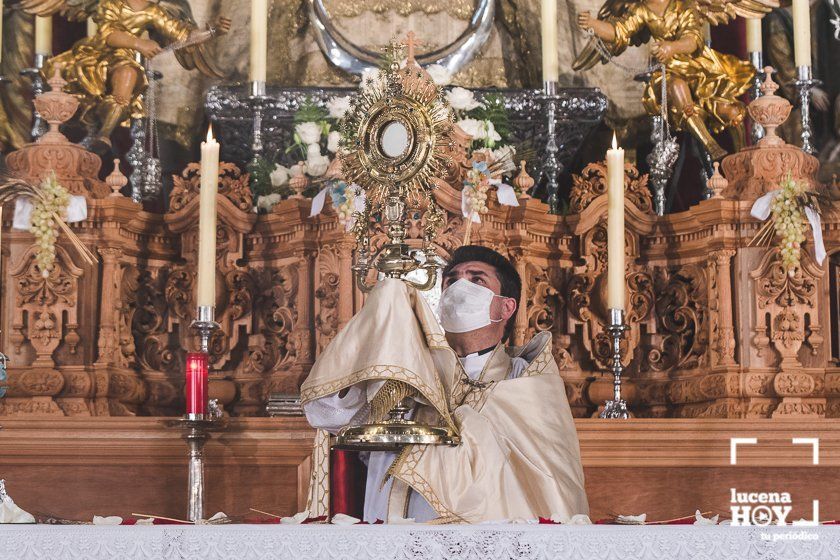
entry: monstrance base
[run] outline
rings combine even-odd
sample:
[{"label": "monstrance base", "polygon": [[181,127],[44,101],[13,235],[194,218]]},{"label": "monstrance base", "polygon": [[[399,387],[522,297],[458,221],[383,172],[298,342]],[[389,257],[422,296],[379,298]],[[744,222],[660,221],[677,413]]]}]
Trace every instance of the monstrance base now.
[{"label": "monstrance base", "polygon": [[379,423],[347,427],[341,430],[337,437],[335,447],[341,449],[368,451],[397,451],[406,445],[416,444],[427,445],[448,445],[452,446],[460,444],[460,438],[452,434],[446,428],[429,426],[410,421],[387,421]]}]

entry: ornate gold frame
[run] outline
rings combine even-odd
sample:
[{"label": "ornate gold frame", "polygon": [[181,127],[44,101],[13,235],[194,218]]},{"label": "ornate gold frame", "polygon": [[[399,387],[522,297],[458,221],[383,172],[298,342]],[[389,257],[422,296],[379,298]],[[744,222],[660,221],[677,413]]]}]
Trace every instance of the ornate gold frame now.
[{"label": "ornate gold frame", "polygon": [[[366,194],[365,210],[357,213],[354,229],[358,245],[355,273],[361,291],[369,291],[375,286],[367,281],[371,268],[388,277],[399,278],[421,290],[432,288],[436,284],[438,265],[432,240],[443,221],[443,212],[437,205],[432,194],[435,176],[446,176],[455,145],[453,138],[453,114],[440,89],[414,59],[411,33],[407,63],[403,69],[393,61],[379,79],[363,87],[352,103],[343,123],[342,170],[346,182],[358,185]],[[392,379],[386,382],[373,399],[372,424],[345,427],[337,436],[336,445],[344,448],[388,450],[412,444],[455,445],[459,442],[458,436],[445,427],[427,426],[407,419],[408,412],[417,405],[413,398],[417,391],[405,382]],[[426,212],[422,249],[411,249],[405,242],[407,214],[412,207]],[[399,155],[391,156],[383,149],[383,137],[388,126],[396,121],[406,128],[407,144]],[[380,213],[389,239],[376,254],[371,254],[370,223],[374,213]],[[419,269],[427,271],[425,281],[415,282],[407,279],[405,275]],[[388,56],[391,61],[402,60],[399,46],[392,44]]]},{"label": "ornate gold frame", "polygon": [[[354,231],[358,242],[358,256],[354,268],[360,288],[365,292],[373,288],[366,277],[372,267],[389,277],[401,278],[419,289],[429,289],[435,285],[437,266],[432,241],[443,220],[443,214],[431,195],[435,177],[446,176],[456,144],[453,138],[454,117],[442,90],[414,60],[412,44],[409,40],[409,56],[404,68],[394,61],[381,72],[379,79],[368,81],[354,99],[342,125],[342,171],[346,181],[362,189],[366,196],[365,211],[357,213]],[[421,208],[425,214],[423,249],[410,249],[405,242],[405,226],[407,211],[412,208]],[[394,122],[401,123],[407,131],[408,145],[401,154],[391,158],[382,148],[382,137],[388,125]],[[371,254],[369,225],[372,216],[379,212],[386,220],[389,241],[375,254]],[[426,281],[416,282],[405,279],[405,275],[417,269],[426,269]],[[402,59],[400,46],[392,43],[388,53],[391,61]]]}]

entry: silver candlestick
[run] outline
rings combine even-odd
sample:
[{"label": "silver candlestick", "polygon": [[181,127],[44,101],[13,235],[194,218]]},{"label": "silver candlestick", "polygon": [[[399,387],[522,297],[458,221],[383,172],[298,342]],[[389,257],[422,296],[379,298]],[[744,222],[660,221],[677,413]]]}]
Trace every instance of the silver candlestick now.
[{"label": "silver candlestick", "polygon": [[[761,51],[753,51],[749,53],[749,59],[756,71],[750,96],[753,101],[761,97],[761,85],[764,81],[763,62],[763,55]],[[751,135],[753,144],[757,143],[765,134],[763,127],[758,123],[754,121],[752,123]]]},{"label": "silver candlestick", "polygon": [[[29,68],[25,68],[20,71],[21,75],[30,79],[33,98],[37,97],[45,92],[46,85],[42,75],[42,71],[48,55],[42,54],[35,54],[34,62],[34,66]],[[30,132],[33,142],[41,137],[48,129],[47,123],[41,117],[37,110],[33,109],[33,116],[32,127]]]},{"label": "silver candlestick", "polygon": [[812,73],[812,67],[808,65],[797,66],[797,79],[795,82],[799,95],[800,103],[802,133],[802,148],[806,153],[815,154],[816,150],[811,141],[812,132],[811,127],[810,111],[811,89],[821,85],[822,82],[813,78]]},{"label": "silver candlestick", "polygon": [[201,305],[197,307],[196,318],[189,326],[198,332],[200,339],[200,351],[209,355],[209,345],[210,339],[214,331],[220,328],[220,325],[214,320],[215,306],[210,306]]},{"label": "silver candlestick", "polygon": [[270,100],[266,94],[266,83],[263,81],[252,81],[250,95],[248,99],[250,105],[253,110],[252,149],[252,157],[251,164],[256,166],[261,156],[264,148],[262,138],[262,127],[263,111]]},{"label": "silver candlestick", "polygon": [[189,449],[188,460],[188,492],[187,517],[190,521],[199,522],[204,518],[204,503],[205,489],[204,466],[204,446],[210,436],[210,432],[223,429],[226,424],[215,401],[210,401],[210,413],[206,415],[187,415],[177,420],[167,421],[168,426],[178,428],[182,430]]},{"label": "silver candlestick", "polygon": [[[188,475],[188,519],[195,522],[202,520],[204,515],[204,461],[203,448],[210,435],[210,431],[222,428],[224,424],[220,408],[214,401],[210,401],[208,408],[209,414],[186,414],[180,419],[169,422],[169,426],[178,427],[184,431],[184,438],[188,445],[189,450]],[[197,306],[196,319],[189,325],[199,333],[200,341],[200,351],[207,355],[207,361],[209,369],[209,344],[213,331],[221,327],[214,319],[214,306]]]},{"label": "silver candlestick", "polygon": [[614,378],[614,399],[611,401],[606,401],[604,409],[600,415],[601,418],[614,419],[629,419],[629,413],[627,408],[626,401],[621,398],[621,375],[623,371],[623,367],[621,361],[621,351],[620,347],[621,341],[624,337],[626,332],[629,328],[625,322],[625,313],[623,309],[613,309],[610,309],[610,322],[606,329],[609,334],[612,342],[612,367]]},{"label": "silver candlestick", "polygon": [[540,98],[545,104],[547,123],[547,135],[545,153],[543,160],[542,173],[546,180],[547,201],[550,214],[560,214],[559,195],[559,176],[564,169],[558,158],[559,148],[557,141],[556,121],[557,105],[559,99],[557,93],[558,83],[554,81],[545,81],[543,88],[543,92]]}]

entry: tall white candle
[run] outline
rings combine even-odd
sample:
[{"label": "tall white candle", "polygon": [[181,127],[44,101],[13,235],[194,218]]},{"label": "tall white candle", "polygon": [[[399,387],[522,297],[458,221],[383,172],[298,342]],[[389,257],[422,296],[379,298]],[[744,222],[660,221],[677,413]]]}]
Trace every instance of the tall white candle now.
[{"label": "tall white candle", "polygon": [[794,51],[795,66],[810,66],[812,62],[811,59],[811,41],[810,18],[809,0],[793,0]]},{"label": "tall white candle", "polygon": [[35,53],[48,56],[52,54],[52,32],[53,28],[51,16],[47,17],[36,16],[35,21]]},{"label": "tall white candle", "polygon": [[542,71],[543,81],[558,81],[559,77],[558,29],[557,8],[557,0],[541,0],[542,67]]},{"label": "tall white candle", "polygon": [[216,198],[218,183],[220,145],[212,138],[212,126],[208,131],[207,139],[201,145],[200,191],[199,198],[199,240],[198,255],[197,306],[215,306],[216,237]]},{"label": "tall white candle", "polygon": [[614,133],[612,148],[607,151],[608,220],[607,224],[608,242],[607,284],[607,303],[609,309],[625,309],[625,270],[624,181],[624,149],[618,148],[616,138]]},{"label": "tall white candle", "polygon": [[91,37],[95,35],[98,29],[98,26],[95,20],[91,17],[89,17],[86,22],[87,30],[87,37]]},{"label": "tall white candle", "polygon": [[746,18],[746,47],[748,52],[762,52],[762,24],[760,18]]},{"label": "tall white candle", "polygon": [[266,82],[267,54],[268,9],[267,0],[251,0],[251,22],[250,53],[250,81],[255,82]]}]

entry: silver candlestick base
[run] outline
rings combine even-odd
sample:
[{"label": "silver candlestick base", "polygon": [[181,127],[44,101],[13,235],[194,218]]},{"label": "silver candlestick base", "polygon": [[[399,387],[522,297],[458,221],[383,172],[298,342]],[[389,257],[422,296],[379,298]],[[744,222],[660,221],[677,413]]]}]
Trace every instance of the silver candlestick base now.
[{"label": "silver candlestick base", "polygon": [[210,432],[224,429],[226,423],[217,406],[213,407],[214,401],[211,401],[211,413],[207,415],[195,414],[184,415],[181,419],[166,421],[167,426],[181,429],[184,433],[184,438],[187,443],[189,451],[188,460],[188,492],[187,517],[190,521],[199,522],[204,518],[204,499],[205,493],[204,460],[203,448],[210,436]]},{"label": "silver candlestick base", "polygon": [[542,174],[546,179],[547,203],[551,214],[560,214],[559,193],[559,176],[563,170],[563,166],[558,157],[559,147],[557,140],[556,119],[559,96],[557,95],[558,83],[553,81],[545,81],[543,88],[543,93],[539,97],[545,107],[547,123],[547,132],[546,147],[542,167]]},{"label": "silver candlestick base", "polygon": [[614,399],[611,401],[606,401],[604,409],[600,415],[601,418],[612,419],[627,419],[630,417],[625,400],[621,399],[621,375],[623,371],[623,367],[621,361],[621,356],[620,343],[629,327],[625,324],[625,314],[623,309],[610,309],[610,322],[607,327],[607,331],[611,337],[613,354],[612,357],[612,368],[614,376]]},{"label": "silver candlestick base", "polygon": [[252,145],[252,156],[251,165],[257,164],[262,154],[264,147],[262,137],[262,128],[263,112],[271,100],[266,94],[266,83],[262,81],[252,81],[250,88],[250,95],[248,98],[248,104],[252,108],[253,112]]},{"label": "silver candlestick base", "polygon": [[[46,85],[41,72],[48,56],[44,54],[35,54],[34,62],[34,66],[29,68],[25,68],[20,71],[20,75],[30,79],[33,98],[37,97],[46,91]],[[35,141],[48,131],[48,125],[34,108],[32,126],[30,133],[33,141]]]},{"label": "silver candlestick base", "polygon": [[812,67],[808,65],[797,66],[797,79],[795,83],[799,94],[800,102],[802,133],[802,149],[807,153],[814,155],[817,151],[811,142],[812,131],[811,126],[810,109],[811,89],[820,85],[822,82],[813,78],[812,73]]},{"label": "silver candlestick base", "polygon": [[[750,96],[753,101],[761,97],[761,85],[765,79],[763,68],[763,54],[759,51],[749,52],[749,59],[756,71],[751,90]],[[765,131],[761,125],[754,121],[752,123],[751,134],[753,145],[765,136]]]},{"label": "silver candlestick base", "polygon": [[215,306],[197,306],[196,318],[189,326],[198,332],[200,339],[200,351],[209,354],[209,345],[210,339],[214,331],[220,328],[220,325],[214,320]]}]

